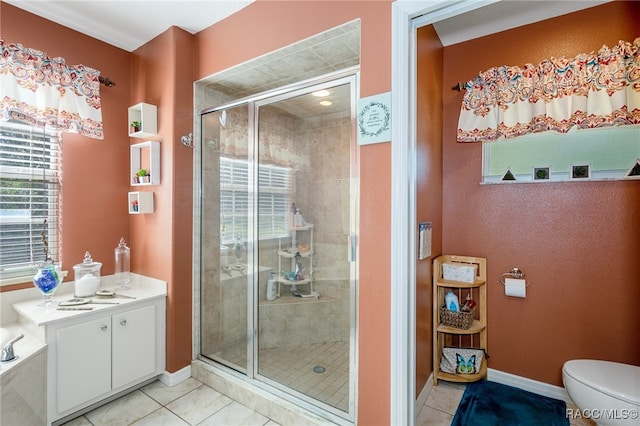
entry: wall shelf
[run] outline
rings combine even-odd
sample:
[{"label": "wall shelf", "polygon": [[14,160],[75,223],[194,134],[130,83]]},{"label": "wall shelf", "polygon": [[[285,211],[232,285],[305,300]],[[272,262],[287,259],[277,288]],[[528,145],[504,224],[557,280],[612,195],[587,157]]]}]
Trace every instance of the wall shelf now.
[{"label": "wall shelf", "polygon": [[[156,185],[160,184],[160,142],[154,141],[147,141],[131,145],[130,150],[130,162],[131,184],[133,186],[146,185]],[[137,172],[142,168],[146,169],[150,175],[148,182],[141,183],[137,181]]]},{"label": "wall shelf", "polygon": [[129,214],[145,214],[154,212],[154,196],[153,192],[128,192],[128,208]]},{"label": "wall shelf", "polygon": [[[145,103],[141,103],[136,105],[135,105],[128,108],[128,124],[129,137],[142,138],[152,136],[157,134],[157,106]],[[140,130],[136,131],[131,131],[131,123],[135,121],[141,124]]]}]

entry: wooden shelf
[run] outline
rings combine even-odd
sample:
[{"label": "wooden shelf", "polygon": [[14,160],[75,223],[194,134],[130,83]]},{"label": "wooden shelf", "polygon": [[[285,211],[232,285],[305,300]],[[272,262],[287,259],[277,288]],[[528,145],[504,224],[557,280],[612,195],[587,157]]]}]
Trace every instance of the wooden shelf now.
[{"label": "wooden shelf", "polygon": [[438,279],[435,284],[440,287],[455,288],[476,288],[482,286],[486,284],[485,280],[476,279],[473,283],[469,283],[465,282],[457,281],[442,279]]},{"label": "wooden shelf", "polygon": [[486,325],[481,323],[479,320],[474,319],[472,324],[469,329],[464,329],[447,326],[443,324],[439,324],[437,327],[437,331],[443,333],[462,335],[476,334],[482,331],[486,328]]},{"label": "wooden shelf", "polygon": [[[450,255],[442,255],[433,260],[433,365],[434,377],[433,382],[434,386],[438,384],[438,380],[467,383],[480,380],[486,377],[487,371],[487,362],[484,356],[477,374],[452,374],[443,372],[440,367],[444,346],[458,346],[453,343],[455,338],[459,346],[462,341],[462,336],[468,336],[465,341],[471,338],[473,342],[472,346],[487,352],[487,336],[486,259],[477,257]],[[474,299],[477,303],[478,318],[474,319],[469,329],[457,328],[445,325],[440,322],[440,307],[444,305],[445,294],[448,289],[457,291],[459,299],[465,293],[474,293]],[[476,267],[476,275],[473,282],[465,282],[443,279],[443,266],[446,262],[462,265],[472,265]],[[460,305],[465,302],[461,298]],[[477,341],[475,335],[479,335]]]},{"label": "wooden shelf", "polygon": [[477,374],[452,374],[444,372],[440,370],[434,375],[434,379],[444,380],[452,382],[456,382],[465,383],[474,382],[482,379],[486,377],[487,371],[487,365],[486,358],[483,358],[481,365],[480,370]]}]

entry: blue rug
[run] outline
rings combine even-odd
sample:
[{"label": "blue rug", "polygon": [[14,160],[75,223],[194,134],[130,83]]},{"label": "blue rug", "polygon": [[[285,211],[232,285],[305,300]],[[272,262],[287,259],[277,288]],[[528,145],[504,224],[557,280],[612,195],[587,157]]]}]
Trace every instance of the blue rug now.
[{"label": "blue rug", "polygon": [[512,426],[566,426],[570,424],[566,414],[566,402],[547,397],[517,388],[484,380],[467,384],[461,401],[453,420],[451,426]]}]

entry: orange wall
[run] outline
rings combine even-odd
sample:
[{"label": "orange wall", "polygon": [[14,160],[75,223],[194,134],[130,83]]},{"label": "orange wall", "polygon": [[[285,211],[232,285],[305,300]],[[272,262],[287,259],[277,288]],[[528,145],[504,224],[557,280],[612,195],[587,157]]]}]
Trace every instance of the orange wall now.
[{"label": "orange wall", "polygon": [[[196,78],[199,79],[355,19],[361,18],[361,65],[360,96],[365,97],[389,91],[391,83],[391,1],[333,1],[329,8],[326,2],[316,1],[282,2],[258,1],[196,35]],[[391,171],[390,166],[391,148],[389,143],[364,146],[360,150],[360,251],[358,324],[359,330],[358,424],[365,425],[389,424],[390,415],[389,399],[390,339],[390,191]]]},{"label": "orange wall", "polygon": [[[640,182],[635,181],[489,185],[480,186],[482,158],[481,144],[459,144],[455,142],[457,122],[462,94],[447,89],[457,82],[474,78],[479,71],[498,65],[522,65],[527,62],[537,64],[544,58],[565,56],[572,57],[582,52],[597,51],[604,44],[612,46],[621,39],[631,41],[639,35],[640,2],[614,2],[594,8],[444,48],[444,118],[443,122],[444,176],[444,252],[486,257],[488,268],[488,328],[490,368],[561,386],[561,367],[566,360],[578,358],[606,359],[640,365],[640,346],[638,342],[637,302],[640,298],[640,278],[637,267],[640,256]],[[517,265],[526,273],[529,284],[526,300],[506,297],[498,275]]]},{"label": "orange wall", "polygon": [[417,105],[417,154],[417,188],[416,215],[418,222],[432,222],[432,257],[417,261],[416,267],[416,398],[424,387],[433,369],[432,362],[432,260],[442,253],[442,125],[443,48],[432,26],[418,28],[417,35]]},{"label": "orange wall", "polygon": [[[9,43],[18,43],[24,46],[44,51],[50,57],[61,56],[70,64],[83,64],[96,69],[116,82],[116,86],[110,87],[101,86],[104,140],[97,140],[73,134],[64,134],[62,163],[63,177],[63,209],[62,238],[64,249],[61,260],[64,269],[70,271],[66,281],[73,281],[73,265],[82,262],[85,251],[89,250],[94,260],[103,263],[102,275],[114,274],[114,249],[122,235],[129,242],[129,221],[127,194],[129,187],[129,142],[127,126],[127,109],[129,105],[129,53],[2,2],[0,20],[2,31],[1,36]],[[29,284],[0,287],[4,291],[33,286]],[[139,256],[139,247],[132,243],[132,259]]]},{"label": "orange wall", "polygon": [[154,192],[155,214],[131,216],[131,242],[144,251],[144,255],[132,259],[132,270],[168,282],[167,314],[167,333],[166,370],[172,373],[191,364],[192,357],[192,263],[193,150],[182,145],[179,138],[192,132],[193,124],[193,35],[173,26],[132,53],[132,87],[131,100],[132,104],[144,102],[156,105],[158,109],[158,135],[147,139],[160,141],[161,182],[159,186],[148,187]]}]

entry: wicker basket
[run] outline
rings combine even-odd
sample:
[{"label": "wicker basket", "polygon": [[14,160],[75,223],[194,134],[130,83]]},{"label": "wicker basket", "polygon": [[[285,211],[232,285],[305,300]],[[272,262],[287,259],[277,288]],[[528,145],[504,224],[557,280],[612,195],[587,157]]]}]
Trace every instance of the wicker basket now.
[{"label": "wicker basket", "polygon": [[446,307],[442,306],[440,309],[440,323],[444,325],[456,328],[463,329],[469,329],[473,323],[474,318],[476,310],[474,307],[470,312],[452,311],[447,309]]}]

